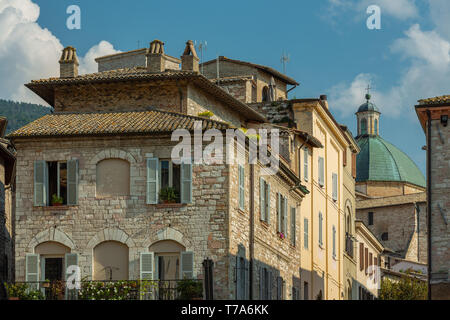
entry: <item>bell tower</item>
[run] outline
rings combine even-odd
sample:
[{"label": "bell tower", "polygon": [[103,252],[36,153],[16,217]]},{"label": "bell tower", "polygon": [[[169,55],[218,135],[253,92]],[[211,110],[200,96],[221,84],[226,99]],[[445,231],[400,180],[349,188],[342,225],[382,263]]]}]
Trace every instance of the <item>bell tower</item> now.
[{"label": "bell tower", "polygon": [[365,98],[366,98],[366,102],[360,106],[356,114],[357,118],[357,127],[358,137],[366,135],[378,136],[380,133],[380,113],[376,105],[370,101],[371,99],[370,90],[370,86],[367,86],[367,92]]}]

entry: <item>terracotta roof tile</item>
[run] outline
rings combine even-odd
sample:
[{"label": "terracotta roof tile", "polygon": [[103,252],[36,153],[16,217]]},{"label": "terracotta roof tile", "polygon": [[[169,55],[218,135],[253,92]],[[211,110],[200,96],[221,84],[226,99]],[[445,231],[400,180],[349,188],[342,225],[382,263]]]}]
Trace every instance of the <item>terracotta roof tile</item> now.
[{"label": "terracotta roof tile", "polygon": [[8,138],[36,137],[71,136],[102,135],[121,135],[140,134],[163,133],[169,133],[177,129],[181,129],[194,130],[194,121],[202,121],[203,128],[204,130],[213,128],[223,130],[231,127],[226,123],[198,117],[175,113],[155,110],[149,111],[110,112],[82,113],[59,113],[47,115],[23,127],[8,135]]},{"label": "terracotta roof tile", "polygon": [[442,96],[434,97],[432,98],[422,99],[418,101],[420,104],[421,105],[426,105],[439,104],[450,103],[450,95],[444,95]]}]

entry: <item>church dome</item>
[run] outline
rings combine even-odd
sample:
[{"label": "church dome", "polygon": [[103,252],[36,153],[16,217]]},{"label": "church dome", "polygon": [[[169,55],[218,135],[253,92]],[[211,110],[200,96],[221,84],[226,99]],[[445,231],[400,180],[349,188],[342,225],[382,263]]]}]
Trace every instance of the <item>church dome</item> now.
[{"label": "church dome", "polygon": [[403,182],[426,188],[426,181],[424,176],[412,159],[408,157],[405,153],[390,143],[386,141],[379,136],[365,135],[357,138],[357,142],[361,150],[357,158],[357,182],[374,181]]}]

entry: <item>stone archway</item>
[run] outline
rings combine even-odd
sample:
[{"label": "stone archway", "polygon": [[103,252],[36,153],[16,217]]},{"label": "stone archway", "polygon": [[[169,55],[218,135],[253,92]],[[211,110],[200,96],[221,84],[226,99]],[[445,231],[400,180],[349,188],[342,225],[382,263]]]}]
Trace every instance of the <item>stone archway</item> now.
[{"label": "stone archway", "polygon": [[72,250],[74,250],[76,247],[73,241],[66,233],[62,231],[57,228],[50,228],[40,232],[32,238],[28,246],[28,252],[34,252],[37,245],[46,242],[56,242],[60,243],[64,245]]},{"label": "stone archway", "polygon": [[171,227],[166,227],[166,228],[158,230],[158,231],[154,233],[144,242],[143,247],[143,248],[147,249],[148,248],[153,244],[160,241],[165,240],[171,240],[176,242],[182,245],[189,251],[191,248],[191,241],[184,236],[181,232]]}]

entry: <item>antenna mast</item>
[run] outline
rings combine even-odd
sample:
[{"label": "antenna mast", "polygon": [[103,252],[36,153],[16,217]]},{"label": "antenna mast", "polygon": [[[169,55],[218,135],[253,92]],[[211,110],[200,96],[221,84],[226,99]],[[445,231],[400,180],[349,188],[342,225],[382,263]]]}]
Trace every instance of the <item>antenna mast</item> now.
[{"label": "antenna mast", "polygon": [[208,45],[206,40],[202,41],[197,42],[196,40],[195,42],[195,46],[196,46],[198,51],[200,51],[201,74],[204,74],[203,59],[203,51],[207,52],[207,45]]},{"label": "antenna mast", "polygon": [[283,66],[283,74],[286,74],[286,67],[287,63],[291,62],[290,61],[290,54],[286,55],[284,51],[283,52],[281,58],[281,62]]}]

